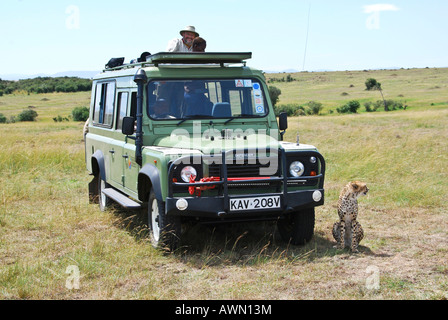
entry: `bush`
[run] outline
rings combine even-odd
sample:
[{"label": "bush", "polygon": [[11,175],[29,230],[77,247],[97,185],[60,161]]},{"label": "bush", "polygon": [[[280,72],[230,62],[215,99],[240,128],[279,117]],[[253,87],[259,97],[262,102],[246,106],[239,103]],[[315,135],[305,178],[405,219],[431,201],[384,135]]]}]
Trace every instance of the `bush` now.
[{"label": "bush", "polygon": [[54,123],[55,122],[59,122],[68,121],[70,120],[66,117],[63,117],[59,115],[58,116],[53,118]]},{"label": "bush", "polygon": [[273,106],[275,106],[279,99],[279,97],[281,94],[281,90],[276,87],[272,86],[269,86],[268,89],[269,89],[269,93],[271,101]]},{"label": "bush", "polygon": [[279,116],[280,113],[285,112],[286,112],[288,116],[294,116],[305,115],[305,111],[303,107],[299,105],[293,104],[285,104],[287,105],[282,105],[274,106],[275,115],[278,116]]},{"label": "bush", "polygon": [[378,108],[379,107],[375,104],[371,102],[366,102],[364,105],[366,112],[373,112],[377,110]]},{"label": "bush", "polygon": [[309,101],[311,102],[308,102],[308,107],[306,110],[306,114],[311,115],[319,115],[323,108],[322,103],[317,102],[313,101]]},{"label": "bush", "polygon": [[89,109],[86,107],[75,107],[72,111],[73,120],[76,121],[80,121],[85,122],[89,117]]},{"label": "bush", "polygon": [[365,83],[366,87],[366,90],[381,90],[381,83],[377,82],[377,80],[373,78],[368,78]]},{"label": "bush", "polygon": [[338,113],[357,113],[357,111],[360,107],[360,105],[359,101],[355,100],[352,100],[343,106],[336,109]]},{"label": "bush", "polygon": [[35,121],[35,119],[38,115],[36,111],[29,109],[24,111],[18,115],[17,120],[20,121]]},{"label": "bush", "polygon": [[389,100],[382,101],[384,100],[379,100],[375,103],[376,109],[383,107],[385,111],[390,111],[400,109],[404,109],[403,104],[402,102],[394,100],[389,99]]},{"label": "bush", "polygon": [[1,113],[0,114],[0,123],[6,123],[7,122],[7,118]]}]

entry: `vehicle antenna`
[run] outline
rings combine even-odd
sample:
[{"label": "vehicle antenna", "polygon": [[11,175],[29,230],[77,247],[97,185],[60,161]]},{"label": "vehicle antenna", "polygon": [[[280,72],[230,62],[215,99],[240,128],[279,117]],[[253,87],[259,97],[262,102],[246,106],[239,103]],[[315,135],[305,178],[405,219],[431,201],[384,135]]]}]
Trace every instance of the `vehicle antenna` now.
[{"label": "vehicle antenna", "polygon": [[305,71],[305,65],[307,49],[308,41],[309,32],[310,18],[311,6],[311,2],[309,5],[308,15],[307,28],[306,40],[305,45],[305,49],[303,63],[302,71]]}]

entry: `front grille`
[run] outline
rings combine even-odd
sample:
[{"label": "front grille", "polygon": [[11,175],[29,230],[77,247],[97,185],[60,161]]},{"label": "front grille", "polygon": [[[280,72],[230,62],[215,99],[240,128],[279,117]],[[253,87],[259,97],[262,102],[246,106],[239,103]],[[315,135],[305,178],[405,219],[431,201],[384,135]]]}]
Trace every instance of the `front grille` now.
[{"label": "front grille", "polygon": [[[227,174],[229,178],[253,177],[260,177],[260,168],[269,168],[269,164],[264,165],[256,164],[249,164],[233,164],[227,165]],[[209,165],[209,176],[218,177],[222,177],[221,166],[216,164]],[[274,175],[278,174],[277,171]]]}]

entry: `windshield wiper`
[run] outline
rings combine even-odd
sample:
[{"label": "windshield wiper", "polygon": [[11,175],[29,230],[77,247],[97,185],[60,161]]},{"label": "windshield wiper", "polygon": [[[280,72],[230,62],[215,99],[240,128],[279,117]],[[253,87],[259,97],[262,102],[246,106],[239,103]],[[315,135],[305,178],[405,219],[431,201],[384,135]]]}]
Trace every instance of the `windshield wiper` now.
[{"label": "windshield wiper", "polygon": [[212,116],[208,115],[187,115],[189,116],[185,116],[185,118],[178,122],[177,125],[178,126],[188,120],[195,119],[215,119]]},{"label": "windshield wiper", "polygon": [[240,114],[242,115],[234,116],[233,116],[224,122],[225,125],[234,120],[234,119],[246,117],[244,118],[253,118],[260,117],[259,115],[249,114]]}]

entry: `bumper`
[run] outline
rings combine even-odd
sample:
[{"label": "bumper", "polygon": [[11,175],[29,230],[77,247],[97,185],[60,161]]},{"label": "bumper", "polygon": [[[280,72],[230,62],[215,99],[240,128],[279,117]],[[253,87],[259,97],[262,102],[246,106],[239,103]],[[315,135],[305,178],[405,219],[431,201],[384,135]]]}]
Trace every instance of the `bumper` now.
[{"label": "bumper", "polygon": [[[233,178],[228,175],[228,166],[225,152],[222,153],[222,160],[220,166],[220,176],[217,180],[188,183],[173,182],[169,184],[169,191],[166,200],[166,214],[169,215],[217,220],[273,219],[289,213],[322,205],[324,204],[324,188],[325,162],[322,156],[317,152],[312,151],[291,153],[290,158],[294,159],[298,158],[305,159],[312,157],[319,159],[314,168],[314,174],[294,178],[288,175],[289,165],[285,150],[280,150],[279,163],[280,165],[276,175],[267,177],[259,177]],[[179,186],[196,188],[202,186],[205,190],[210,187],[219,189],[218,195],[204,196],[190,192],[190,196],[185,197],[175,196],[174,188]],[[270,186],[275,186],[274,190],[260,192],[256,189],[259,184],[266,184]],[[176,164],[172,163],[169,170],[169,182],[173,181],[173,174]],[[232,192],[237,186],[244,187],[244,194]],[[197,163],[202,163],[202,159],[198,159]],[[191,163],[195,163],[193,159],[189,159]],[[297,185],[303,186],[298,190]],[[307,173],[311,173],[308,169]]]},{"label": "bumper", "polygon": [[[173,198],[166,197],[166,213],[169,215],[213,219],[222,219],[220,220],[231,219],[262,218],[270,219],[282,216],[282,215],[307,208],[319,206],[324,204],[324,189],[317,189],[315,190],[294,191],[286,194],[259,194],[256,196],[237,196],[197,197]],[[269,197],[277,197],[281,200],[278,208],[250,209],[245,209],[231,208],[231,201],[235,199],[249,198],[256,199],[268,198]],[[186,210],[179,210],[177,204],[180,199],[184,199],[188,204]]]}]

